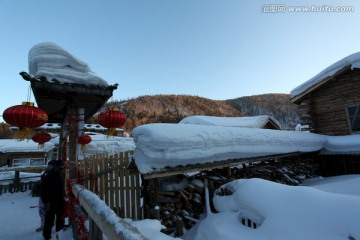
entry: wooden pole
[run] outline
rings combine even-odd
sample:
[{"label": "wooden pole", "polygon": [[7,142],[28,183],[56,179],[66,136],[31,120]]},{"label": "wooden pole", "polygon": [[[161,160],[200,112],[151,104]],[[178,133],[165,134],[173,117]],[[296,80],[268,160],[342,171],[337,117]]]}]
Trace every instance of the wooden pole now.
[{"label": "wooden pole", "polygon": [[68,143],[69,151],[69,178],[74,180],[77,176],[77,147],[78,129],[78,125],[77,121],[78,121],[77,107],[75,105],[71,105],[69,109],[67,118],[68,116],[69,136],[69,145]]}]

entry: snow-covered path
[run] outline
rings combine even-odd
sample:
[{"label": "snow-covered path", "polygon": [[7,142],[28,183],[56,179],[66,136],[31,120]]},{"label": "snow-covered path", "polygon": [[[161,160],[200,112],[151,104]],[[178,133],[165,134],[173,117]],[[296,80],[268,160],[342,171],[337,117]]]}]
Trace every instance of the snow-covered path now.
[{"label": "snow-covered path", "polygon": [[[0,195],[0,239],[5,240],[43,240],[42,232],[36,232],[35,230],[40,224],[40,220],[37,208],[31,208],[31,206],[37,206],[38,197],[36,198],[29,196],[30,190],[25,192],[15,193],[13,194],[7,193]],[[70,240],[73,239],[71,231],[67,230],[62,233],[62,239]]]}]

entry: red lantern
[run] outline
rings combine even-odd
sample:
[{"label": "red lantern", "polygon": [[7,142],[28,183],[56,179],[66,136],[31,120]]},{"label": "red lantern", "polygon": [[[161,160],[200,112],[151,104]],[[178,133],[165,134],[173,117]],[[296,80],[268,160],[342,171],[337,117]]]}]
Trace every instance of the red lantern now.
[{"label": "red lantern", "polygon": [[36,133],[32,136],[32,140],[35,142],[39,143],[39,148],[43,148],[45,143],[51,140],[51,138],[52,138],[50,134],[43,131]]},{"label": "red lantern", "polygon": [[6,109],[3,113],[3,119],[9,124],[13,126],[19,127],[19,133],[16,137],[20,139],[20,141],[24,139],[29,135],[33,128],[40,127],[48,121],[48,116],[46,112],[41,109],[34,106],[34,103],[30,102],[23,102],[22,105],[17,105]]},{"label": "red lantern", "polygon": [[81,147],[83,151],[86,149],[86,144],[89,144],[92,140],[92,138],[88,135],[85,135],[78,137],[78,143],[81,144]]},{"label": "red lantern", "polygon": [[126,121],[126,118],[124,114],[120,112],[118,108],[109,108],[108,110],[100,113],[98,117],[99,124],[104,127],[108,128],[108,135],[113,136],[116,134],[116,128],[118,128],[124,125]]}]

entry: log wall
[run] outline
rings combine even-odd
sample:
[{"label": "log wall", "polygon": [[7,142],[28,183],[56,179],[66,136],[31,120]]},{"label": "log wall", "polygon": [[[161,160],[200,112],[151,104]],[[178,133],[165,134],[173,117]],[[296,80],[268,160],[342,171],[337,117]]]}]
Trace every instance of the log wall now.
[{"label": "log wall", "polygon": [[360,105],[360,70],[355,69],[335,79],[330,80],[318,89],[312,92],[304,98],[300,106],[302,113],[302,124],[309,124],[312,132],[329,135],[347,135],[351,134],[347,116],[347,107],[351,105]]}]

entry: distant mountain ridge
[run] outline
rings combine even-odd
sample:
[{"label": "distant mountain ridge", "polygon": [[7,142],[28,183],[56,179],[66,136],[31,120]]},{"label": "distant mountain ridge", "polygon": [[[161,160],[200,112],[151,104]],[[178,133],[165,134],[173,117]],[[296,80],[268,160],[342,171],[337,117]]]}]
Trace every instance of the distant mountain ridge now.
[{"label": "distant mountain ridge", "polygon": [[235,99],[227,100],[225,101],[239,111],[243,113],[247,116],[268,115],[273,117],[281,123],[283,129],[293,129],[300,121],[300,115],[296,105],[291,102],[289,94],[264,94],[260,95],[257,95],[241,97]]},{"label": "distant mountain ridge", "polygon": [[[177,123],[184,118],[191,115],[202,115],[215,116],[234,117],[249,116],[268,115],[273,117],[280,122],[284,129],[294,129],[295,125],[299,122],[299,115],[295,104],[290,103],[290,94],[265,94],[259,95],[249,96],[226,100],[213,100],[197,96],[185,95],[148,95],[121,101],[116,101],[108,102],[105,107],[117,107],[128,117],[124,129],[129,132],[135,127],[143,124],[156,123]],[[96,117],[91,121],[96,123]]]}]

